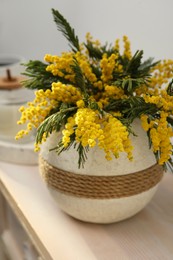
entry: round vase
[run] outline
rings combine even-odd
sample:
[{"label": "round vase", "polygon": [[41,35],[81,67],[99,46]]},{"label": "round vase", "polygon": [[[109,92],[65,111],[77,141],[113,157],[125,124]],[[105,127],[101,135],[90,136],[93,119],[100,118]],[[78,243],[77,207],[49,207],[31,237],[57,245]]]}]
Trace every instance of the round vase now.
[{"label": "round vase", "polygon": [[157,190],[159,183],[163,175],[162,167],[156,164],[156,160],[153,152],[149,148],[147,135],[141,127],[140,123],[137,119],[133,124],[133,130],[137,136],[130,135],[131,142],[134,148],[133,153],[133,162],[129,161],[125,153],[122,153],[118,159],[106,160],[104,152],[97,147],[91,148],[87,154],[87,159],[83,168],[78,169],[78,154],[72,146],[68,151],[63,152],[58,156],[55,151],[50,151],[50,149],[55,147],[61,135],[57,133],[52,133],[45,143],[42,144],[40,155],[39,170],[44,181],[47,185],[48,189],[60,208],[68,214],[83,221],[98,223],[112,223],[126,219],[134,215],[144,208],[149,202]]}]

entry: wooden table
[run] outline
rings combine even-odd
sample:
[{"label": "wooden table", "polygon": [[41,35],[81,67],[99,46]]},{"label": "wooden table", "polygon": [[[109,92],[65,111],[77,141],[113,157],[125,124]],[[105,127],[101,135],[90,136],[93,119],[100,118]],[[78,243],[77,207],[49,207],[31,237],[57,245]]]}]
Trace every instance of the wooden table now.
[{"label": "wooden table", "polygon": [[17,216],[22,225],[29,235],[35,246],[43,259],[48,260],[108,260],[144,260],[173,260],[173,174],[166,173],[156,194],[148,206],[142,211],[135,216],[127,220],[118,223],[103,225],[86,223],[76,220],[62,212],[47,190],[39,175],[37,166],[24,166],[0,162],[0,187],[1,191]]}]

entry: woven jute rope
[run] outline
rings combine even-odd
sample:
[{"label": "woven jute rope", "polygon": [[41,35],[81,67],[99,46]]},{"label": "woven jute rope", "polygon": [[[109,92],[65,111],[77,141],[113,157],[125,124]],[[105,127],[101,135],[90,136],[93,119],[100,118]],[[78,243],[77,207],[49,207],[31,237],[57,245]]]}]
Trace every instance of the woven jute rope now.
[{"label": "woven jute rope", "polygon": [[158,183],[159,183],[163,175],[162,167],[156,164],[144,170],[124,175],[114,176],[95,176],[91,175],[77,174],[65,171],[57,168],[51,165],[41,157],[39,159],[39,164],[40,172],[43,178],[47,185],[63,193],[78,197],[97,199],[101,199],[120,198],[135,195],[148,190],[153,187]]}]

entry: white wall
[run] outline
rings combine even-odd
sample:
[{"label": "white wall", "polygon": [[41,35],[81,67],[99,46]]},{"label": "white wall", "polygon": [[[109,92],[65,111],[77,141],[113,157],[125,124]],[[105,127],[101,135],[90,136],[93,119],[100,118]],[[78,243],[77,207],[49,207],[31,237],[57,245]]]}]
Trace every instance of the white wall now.
[{"label": "white wall", "polygon": [[68,47],[66,41],[61,34],[57,30],[51,14],[51,8],[58,9],[74,27],[82,42],[86,32],[90,31],[95,38],[99,38],[103,42],[108,41],[114,42],[115,39],[121,37],[125,34],[128,35],[132,43],[132,48],[135,52],[138,49],[144,49],[146,59],[149,56],[156,57],[156,59],[169,58],[173,59],[173,36],[172,29],[173,19],[172,15],[173,5],[173,0],[94,0],[7,0],[0,0],[0,53],[8,53],[21,55],[27,59],[43,59],[45,53],[58,54],[62,51],[66,51]]}]

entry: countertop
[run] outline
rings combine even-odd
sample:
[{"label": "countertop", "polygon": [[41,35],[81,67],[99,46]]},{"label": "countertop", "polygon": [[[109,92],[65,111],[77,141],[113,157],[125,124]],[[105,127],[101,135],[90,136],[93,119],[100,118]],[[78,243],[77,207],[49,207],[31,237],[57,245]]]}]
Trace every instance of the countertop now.
[{"label": "countertop", "polygon": [[38,166],[27,166],[0,162],[0,187],[1,191],[9,202],[23,226],[26,230],[42,256],[47,260],[127,260],[173,260],[173,174],[169,173],[165,173],[158,190],[152,200],[140,213],[129,219],[116,223],[103,225],[87,223],[77,220],[63,213],[49,193],[39,174]]}]

